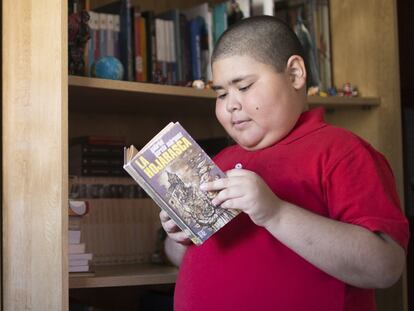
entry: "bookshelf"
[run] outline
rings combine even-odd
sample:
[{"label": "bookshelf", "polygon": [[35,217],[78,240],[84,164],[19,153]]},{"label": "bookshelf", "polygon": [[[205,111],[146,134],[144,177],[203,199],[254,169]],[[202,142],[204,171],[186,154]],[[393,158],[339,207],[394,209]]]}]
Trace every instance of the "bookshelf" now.
[{"label": "bookshelf", "polygon": [[[168,283],[174,281],[176,271],[166,269],[157,271],[156,267],[136,265],[119,267],[102,267],[95,275],[68,279],[67,262],[68,136],[82,133],[121,134],[128,133],[139,124],[141,140],[146,140],[167,120],[170,111],[177,115],[200,137],[216,136],[223,133],[212,124],[213,95],[193,89],[146,84],[94,80],[67,76],[67,2],[46,1],[31,3],[25,0],[4,0],[2,4],[3,65],[2,69],[3,163],[2,179],[3,185],[3,229],[2,304],[5,310],[33,309],[44,310],[67,310],[68,289],[77,287],[110,286],[116,284],[144,284],[150,282]],[[329,114],[329,121],[352,130],[366,139],[387,156],[394,170],[402,199],[401,131],[398,68],[396,1],[349,1],[331,0],[331,13],[334,80],[338,85],[351,80],[365,97],[353,99],[310,98],[310,103],[336,109],[334,114]],[[390,290],[378,292],[378,310],[407,310],[404,285],[401,281]],[[168,9],[174,6],[188,7],[201,1],[143,1],[143,9]],[[48,18],[44,17],[48,7]]]},{"label": "bookshelf", "polygon": [[[106,80],[93,78],[74,76],[69,76],[69,90],[70,94],[69,110],[79,112],[107,111],[108,112],[135,112],[153,114],[164,114],[168,115],[178,110],[184,111],[190,115],[204,115],[212,118],[214,111],[214,101],[216,97],[215,93],[211,90],[198,90],[194,88],[146,83]],[[330,97],[308,96],[308,102],[311,107],[322,106],[327,109],[368,108],[376,107],[380,105],[380,99],[376,97]],[[100,98],[99,102],[92,98]],[[113,102],[118,102],[115,108]],[[152,105],[146,105],[149,101]]]},{"label": "bookshelf", "polygon": [[94,275],[89,275],[69,276],[69,288],[73,289],[78,288],[88,288],[111,287],[147,285],[170,284],[175,282],[177,274],[177,268],[171,266],[167,266],[146,264],[127,264],[123,265],[96,266],[94,270]]}]

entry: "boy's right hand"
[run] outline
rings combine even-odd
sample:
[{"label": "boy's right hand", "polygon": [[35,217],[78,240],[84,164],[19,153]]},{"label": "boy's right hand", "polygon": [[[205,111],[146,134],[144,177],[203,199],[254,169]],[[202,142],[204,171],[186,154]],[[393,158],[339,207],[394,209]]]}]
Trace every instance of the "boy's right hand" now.
[{"label": "boy's right hand", "polygon": [[185,245],[187,245],[191,244],[191,241],[187,236],[176,224],[169,216],[164,210],[162,210],[159,215],[161,222],[163,228],[169,237],[171,239],[177,243]]}]

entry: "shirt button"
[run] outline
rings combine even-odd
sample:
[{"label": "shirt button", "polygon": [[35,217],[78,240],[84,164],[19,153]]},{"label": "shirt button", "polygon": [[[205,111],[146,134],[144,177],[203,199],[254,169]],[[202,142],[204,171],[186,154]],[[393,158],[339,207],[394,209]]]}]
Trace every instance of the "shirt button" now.
[{"label": "shirt button", "polygon": [[243,167],[241,163],[237,163],[235,166],[235,169],[242,169]]}]

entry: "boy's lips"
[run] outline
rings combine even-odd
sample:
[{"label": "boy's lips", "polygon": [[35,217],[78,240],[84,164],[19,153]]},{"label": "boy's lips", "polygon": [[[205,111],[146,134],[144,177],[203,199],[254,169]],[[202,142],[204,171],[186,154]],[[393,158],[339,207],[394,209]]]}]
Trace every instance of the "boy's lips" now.
[{"label": "boy's lips", "polygon": [[232,120],[232,125],[237,129],[241,129],[245,127],[250,120],[248,119],[235,119],[237,120]]}]

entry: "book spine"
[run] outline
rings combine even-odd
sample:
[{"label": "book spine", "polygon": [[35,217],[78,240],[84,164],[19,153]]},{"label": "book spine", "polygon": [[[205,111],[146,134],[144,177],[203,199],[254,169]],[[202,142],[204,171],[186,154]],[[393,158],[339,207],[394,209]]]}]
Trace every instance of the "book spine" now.
[{"label": "book spine", "polygon": [[155,18],[155,32],[156,46],[155,78],[154,82],[159,83],[167,83],[167,62],[166,39],[166,29],[165,25],[164,20],[159,18]]},{"label": "book spine", "polygon": [[192,75],[192,80],[197,80],[201,79],[201,57],[200,34],[200,22],[198,18],[193,18],[195,19],[190,20],[190,47],[191,53]]},{"label": "book spine", "polygon": [[175,28],[174,21],[172,20],[168,20],[167,22],[166,20],[168,32],[168,41],[167,39],[169,50],[169,62],[171,69],[171,84],[176,85],[178,82],[178,64],[176,52],[176,45],[178,45],[178,43],[175,34]]},{"label": "book spine", "polygon": [[120,33],[120,16],[117,14],[115,14],[114,17],[114,56],[118,59],[120,59],[120,43],[119,39]]},{"label": "book spine", "polygon": [[148,67],[147,46],[147,38],[146,19],[141,14],[140,21],[140,47],[141,51],[142,71],[142,82],[147,82],[148,80]]},{"label": "book spine", "polygon": [[121,4],[120,23],[120,54],[121,62],[124,68],[124,80],[129,81],[133,81],[133,72],[132,64],[133,60],[132,47],[132,42],[131,19],[131,7],[130,0],[122,0]]},{"label": "book spine", "polygon": [[176,84],[182,84],[183,80],[183,66],[182,61],[183,63],[182,50],[182,44],[180,29],[180,14],[178,10],[174,10],[173,13],[173,17],[172,21],[173,21],[174,42],[174,46],[175,50],[174,54],[176,62]]},{"label": "book spine", "polygon": [[114,30],[115,32],[114,17],[116,17],[112,14],[107,14],[107,34],[106,32],[107,37],[106,41],[107,45],[106,49],[108,57],[109,56],[115,56],[114,47]]},{"label": "book spine", "polygon": [[143,73],[143,63],[142,50],[141,46],[142,42],[141,37],[142,37],[141,28],[141,15],[139,12],[135,12],[134,15],[134,40],[135,68],[135,77],[136,81],[141,82],[145,81],[144,80]]},{"label": "book spine", "polygon": [[183,71],[183,79],[182,84],[185,85],[188,81],[192,81],[191,80],[192,73],[191,60],[190,39],[189,24],[188,20],[184,14],[180,14],[180,30],[182,35],[181,38],[182,53]]},{"label": "book spine", "polygon": [[91,76],[91,70],[90,70],[97,59],[99,52],[98,46],[99,42],[99,17],[98,13],[91,11],[89,12],[90,16],[90,29],[91,33],[90,34],[88,58],[88,75]]},{"label": "book spine", "polygon": [[103,57],[108,55],[107,47],[108,45],[107,40],[108,34],[107,36],[108,30],[108,15],[104,13],[99,13],[99,43],[100,57]]},{"label": "book spine", "polygon": [[196,233],[192,231],[190,227],[185,224],[182,220],[176,213],[175,211],[171,209],[165,201],[150,187],[148,187],[143,177],[139,173],[133,166],[131,162],[124,165],[124,168],[134,179],[162,209],[167,212],[170,217],[178,226],[183,231],[184,231],[194,244],[199,245],[203,242],[196,234]]}]

